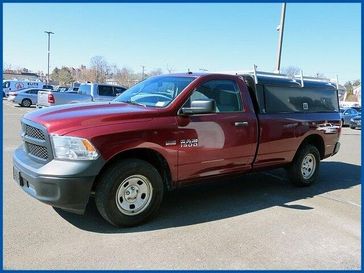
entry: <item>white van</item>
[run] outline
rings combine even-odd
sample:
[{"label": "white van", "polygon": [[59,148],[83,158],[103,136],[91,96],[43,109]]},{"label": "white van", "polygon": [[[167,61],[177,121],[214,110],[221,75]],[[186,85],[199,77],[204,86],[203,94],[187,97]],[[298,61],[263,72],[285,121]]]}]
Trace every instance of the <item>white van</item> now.
[{"label": "white van", "polygon": [[43,82],[39,81],[29,81],[11,80],[3,80],[3,97],[8,96],[8,93],[11,91],[17,91],[22,89],[31,88],[37,88],[42,89],[45,84]]}]

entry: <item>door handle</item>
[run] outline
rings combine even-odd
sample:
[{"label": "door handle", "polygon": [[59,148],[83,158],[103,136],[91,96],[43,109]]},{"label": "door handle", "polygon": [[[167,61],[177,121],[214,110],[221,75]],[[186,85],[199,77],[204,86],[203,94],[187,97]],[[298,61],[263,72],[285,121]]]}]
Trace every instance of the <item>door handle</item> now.
[{"label": "door handle", "polygon": [[243,127],[248,126],[248,122],[246,121],[238,121],[234,123],[235,127]]}]

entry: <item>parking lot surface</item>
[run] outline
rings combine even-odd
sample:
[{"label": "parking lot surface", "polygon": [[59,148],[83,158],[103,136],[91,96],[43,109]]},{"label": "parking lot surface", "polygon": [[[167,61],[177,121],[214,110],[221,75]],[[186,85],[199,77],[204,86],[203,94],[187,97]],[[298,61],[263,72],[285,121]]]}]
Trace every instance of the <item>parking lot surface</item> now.
[{"label": "parking lot surface", "polygon": [[318,183],[308,188],[295,188],[288,183],[284,171],[278,170],[246,175],[240,177],[178,190],[167,195],[158,216],[142,226],[131,228],[115,228],[103,220],[97,211],[94,203],[91,199],[85,215],[81,216],[54,209],[28,196],[12,180],[12,154],[15,148],[21,144],[20,131],[20,119],[23,114],[36,109],[17,107],[3,100],[3,223],[4,257],[3,264],[5,269],[361,269],[361,223],[360,219],[361,203],[360,169],[361,163],[361,131],[343,127],[341,138],[341,149],[338,154],[322,162]]}]

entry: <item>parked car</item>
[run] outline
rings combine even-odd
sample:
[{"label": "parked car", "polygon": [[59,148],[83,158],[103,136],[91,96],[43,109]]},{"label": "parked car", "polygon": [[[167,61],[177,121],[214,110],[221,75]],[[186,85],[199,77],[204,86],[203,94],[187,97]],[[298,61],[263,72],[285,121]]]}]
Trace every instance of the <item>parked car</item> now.
[{"label": "parked car", "polygon": [[[8,93],[7,100],[11,102],[13,102],[15,98],[20,91],[21,91],[23,90],[21,90],[16,91],[12,91]],[[24,90],[26,89],[22,89]]]},{"label": "parked car", "polygon": [[13,157],[14,179],[23,190],[35,198],[48,204],[71,212],[84,213],[91,193],[95,193],[96,206],[103,218],[115,226],[132,226],[144,222],[157,212],[166,191],[205,180],[272,168],[285,167],[292,183],[299,186],[308,186],[315,182],[319,173],[320,161],[337,153],[340,147],[339,139],[341,130],[341,123],[336,85],[321,81],[304,79],[294,81],[291,77],[265,73],[235,75],[182,73],[151,77],[133,86],[111,102],[82,104],[48,108],[28,113],[22,118],[23,145],[15,150]]},{"label": "parked car", "polygon": [[81,84],[77,91],[78,92],[55,92],[49,91],[39,92],[38,97],[38,102],[37,107],[40,108],[52,106],[65,104],[69,104],[83,102],[106,101],[110,101],[120,94],[124,92],[126,88],[119,86],[103,84],[83,83],[85,84]]},{"label": "parked car", "polygon": [[359,114],[359,112],[352,108],[342,108],[344,109],[340,109],[340,115],[342,122],[342,126],[348,126],[350,125],[350,121],[351,119]]},{"label": "parked car", "polygon": [[361,106],[354,106],[356,107],[352,107],[350,108],[354,109],[359,113],[361,113]]},{"label": "parked car", "polygon": [[28,88],[30,89],[26,89],[15,92],[10,92],[9,95],[8,100],[20,105],[20,106],[25,107],[29,107],[32,105],[36,105],[38,96],[38,92],[43,90],[44,89]]},{"label": "parked car", "polygon": [[357,128],[361,128],[361,114],[360,114],[356,116],[352,118],[351,117],[350,124],[350,128],[353,129]]},{"label": "parked car", "polygon": [[77,93],[79,89],[79,87],[71,87],[66,91],[65,92]]},{"label": "parked car", "polygon": [[40,81],[33,81],[15,80],[3,80],[3,97],[7,97],[9,93],[10,92],[14,92],[25,89],[32,88],[44,88],[44,83]]},{"label": "parked car", "polygon": [[52,91],[59,92],[65,92],[69,90],[69,87],[64,86],[60,86],[58,87]]},{"label": "parked car", "polygon": [[43,85],[43,87],[41,88],[46,89],[52,90],[55,88],[51,85]]}]

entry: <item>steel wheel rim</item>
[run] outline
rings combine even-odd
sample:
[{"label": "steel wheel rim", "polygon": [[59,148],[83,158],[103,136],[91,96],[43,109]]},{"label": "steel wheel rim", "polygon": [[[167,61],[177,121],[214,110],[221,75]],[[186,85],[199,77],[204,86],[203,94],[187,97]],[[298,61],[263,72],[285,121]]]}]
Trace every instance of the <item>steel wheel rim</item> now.
[{"label": "steel wheel rim", "polygon": [[25,107],[29,107],[31,104],[32,103],[28,101],[30,100],[25,100],[24,99],[23,104]]},{"label": "steel wheel rim", "polygon": [[126,178],[119,186],[116,192],[115,200],[119,211],[126,215],[136,215],[142,213],[148,206],[152,198],[153,193],[153,189],[149,179],[142,175],[133,175]]},{"label": "steel wheel rim", "polygon": [[313,175],[315,171],[316,167],[316,159],[314,155],[310,153],[304,157],[304,158],[301,165],[301,172],[304,179],[310,179]]}]

